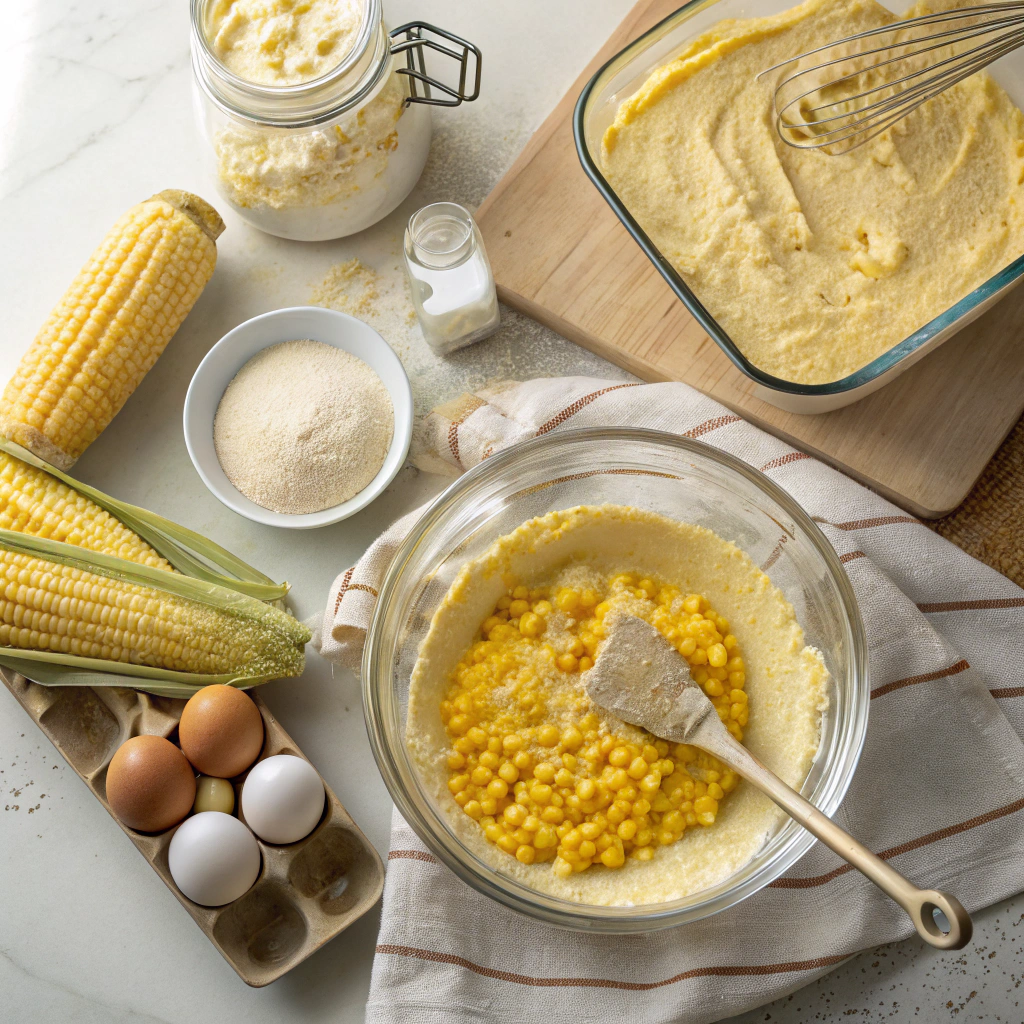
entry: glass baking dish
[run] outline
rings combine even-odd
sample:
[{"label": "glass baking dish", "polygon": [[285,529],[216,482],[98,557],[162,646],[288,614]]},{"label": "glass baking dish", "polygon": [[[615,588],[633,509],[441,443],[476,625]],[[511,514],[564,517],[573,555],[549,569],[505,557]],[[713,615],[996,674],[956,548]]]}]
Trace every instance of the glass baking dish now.
[{"label": "glass baking dish", "polygon": [[[899,344],[843,379],[823,384],[801,384],[780,379],[752,365],[632,216],[600,170],[598,157],[604,132],[612,122],[621,103],[638,90],[653,70],[672,59],[687,42],[723,19],[763,17],[792,8],[797,0],[692,0],[630,44],[605,64],[583,89],[574,111],[574,133],[578,154],[585,171],[646,255],[696,320],[742,373],[752,380],[758,397],[774,406],[800,414],[825,412],[848,405],[878,390],[994,305],[1024,277],[1024,254]],[[987,69],[1018,107],[1024,107],[1024,50],[1016,50]],[[884,4],[899,14],[908,6],[908,2]]]}]

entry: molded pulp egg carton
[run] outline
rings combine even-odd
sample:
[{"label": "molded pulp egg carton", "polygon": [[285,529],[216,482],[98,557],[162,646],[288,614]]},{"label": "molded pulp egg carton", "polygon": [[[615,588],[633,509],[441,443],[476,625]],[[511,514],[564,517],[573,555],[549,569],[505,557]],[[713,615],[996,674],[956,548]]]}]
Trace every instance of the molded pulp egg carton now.
[{"label": "molded pulp egg carton", "polygon": [[[274,846],[257,839],[262,856],[261,872],[252,888],[235,902],[211,909],[191,902],[176,888],[168,869],[168,849],[174,828],[156,834],[138,833],[117,822],[245,984],[259,988],[277,979],[352,924],[375,904],[383,889],[384,870],[381,859],[326,784],[325,814],[306,839],[286,846]],[[174,738],[185,701],[155,696],[125,688],[45,687],[3,668],[0,677],[31,717],[111,814],[105,793],[106,770],[114,751],[128,738],[142,733]],[[265,737],[259,760],[280,753],[304,756],[257,695],[250,693],[263,717]],[[238,809],[244,774],[232,780]]]}]

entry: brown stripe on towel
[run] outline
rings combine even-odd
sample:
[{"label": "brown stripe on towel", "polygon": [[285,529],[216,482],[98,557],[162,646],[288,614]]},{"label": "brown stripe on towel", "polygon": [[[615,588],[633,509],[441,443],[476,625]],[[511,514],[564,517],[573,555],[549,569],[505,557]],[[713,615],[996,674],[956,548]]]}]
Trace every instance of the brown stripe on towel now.
[{"label": "brown stripe on towel", "polygon": [[540,436],[554,429],[581,410],[603,395],[621,389],[639,386],[639,382],[627,382],[602,389],[584,396],[565,408],[541,426],[536,432],[535,436]]},{"label": "brown stripe on towel", "polygon": [[[1024,808],[1024,798],[963,822],[938,830],[876,854],[880,859],[885,860],[967,831],[1016,812]],[[846,863],[823,875],[801,878],[780,878],[770,883],[768,887],[783,888],[809,888],[819,886],[854,869],[851,864]]]},{"label": "brown stripe on towel", "polygon": [[965,659],[961,659],[947,668],[897,680],[873,689],[870,694],[870,698],[874,699],[904,687],[951,676],[959,673],[969,668],[969,664]]},{"label": "brown stripe on towel", "polygon": [[951,612],[969,610],[988,610],[1024,607],[1024,597],[982,599],[947,602],[921,603],[917,605],[918,609],[924,613]]},{"label": "brown stripe on towel", "polygon": [[760,467],[760,471],[763,472],[799,461],[812,458],[811,456],[803,452],[795,451],[782,456],[775,458]]},{"label": "brown stripe on towel", "polygon": [[409,859],[436,864],[440,862],[431,854],[421,851],[409,849],[397,849],[391,850],[388,854],[388,860],[405,859]]},{"label": "brown stripe on towel", "polygon": [[538,987],[572,987],[599,988],[632,991],[649,991],[693,978],[719,976],[759,976],[778,973],[806,971],[834,965],[846,960],[852,954],[842,954],[806,960],[764,965],[713,966],[690,969],[672,977],[652,982],[627,982],[609,979],[577,977],[538,977],[485,967],[460,956],[420,948],[389,944],[380,944],[375,948],[378,954],[403,956],[463,968],[485,977],[517,984]]}]

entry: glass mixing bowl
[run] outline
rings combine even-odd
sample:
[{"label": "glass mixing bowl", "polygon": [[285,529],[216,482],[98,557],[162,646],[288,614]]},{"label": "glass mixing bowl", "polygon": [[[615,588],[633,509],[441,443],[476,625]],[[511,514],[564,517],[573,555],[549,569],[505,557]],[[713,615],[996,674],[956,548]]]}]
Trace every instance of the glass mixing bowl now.
[{"label": "glass mixing bowl", "polygon": [[831,676],[830,705],[823,721],[821,747],[801,792],[826,815],[833,815],[847,790],[860,754],[867,726],[869,693],[865,635],[854,595],[838,557],[817,526],[786,492],[744,462],[700,442],[660,431],[614,428],[589,428],[554,432],[501,451],[463,475],[429,506],[397,553],[384,579],[366,643],[362,667],[364,706],[371,745],[386,784],[400,812],[435,855],[468,884],[501,903],[552,925],[611,932],[639,932],[691,922],[732,906],[776,879],[808,851],[815,839],[788,818],[747,865],[715,887],[669,903],[613,907],[585,905],[539,893],[482,861],[458,840],[447,813],[426,790],[404,741],[410,676],[434,612],[461,567],[527,519],[582,504],[629,505],[709,528],[746,551],[793,605],[809,644],[821,651]]}]

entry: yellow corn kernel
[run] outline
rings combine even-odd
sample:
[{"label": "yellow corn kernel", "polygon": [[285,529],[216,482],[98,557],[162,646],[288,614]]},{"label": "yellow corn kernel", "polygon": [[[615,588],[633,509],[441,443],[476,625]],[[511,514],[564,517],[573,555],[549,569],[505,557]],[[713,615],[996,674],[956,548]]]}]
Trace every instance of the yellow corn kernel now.
[{"label": "yellow corn kernel", "polygon": [[503,812],[503,816],[505,821],[514,826],[520,826],[525,820],[527,816],[526,810],[519,803],[513,803],[506,807]]},{"label": "yellow corn kernel", "polygon": [[579,660],[578,666],[581,673],[587,671],[592,668],[594,663],[592,658],[588,656],[582,656]]},{"label": "yellow corn kernel", "polygon": [[597,852],[595,843],[590,840],[584,840],[580,843],[579,850],[580,857],[586,860],[592,860]]},{"label": "yellow corn kernel", "polygon": [[556,770],[553,765],[547,762],[541,762],[535,766],[533,772],[534,778],[543,783],[550,783],[555,780]]},{"label": "yellow corn kernel", "polygon": [[617,835],[624,841],[632,840],[638,831],[638,824],[634,821],[630,819],[621,822],[617,828]]},{"label": "yellow corn kernel", "polygon": [[601,862],[608,868],[617,868],[622,866],[625,860],[625,856],[622,848],[612,845],[601,853],[600,858]]},{"label": "yellow corn kernel", "polygon": [[576,656],[571,653],[564,653],[556,657],[556,665],[562,671],[568,673],[575,671],[578,665],[578,660]]},{"label": "yellow corn kernel", "polygon": [[584,837],[581,833],[579,828],[573,828],[561,837],[561,845],[565,850],[572,851],[577,850]]},{"label": "yellow corn kernel", "polygon": [[538,636],[545,631],[545,621],[539,616],[532,612],[527,612],[520,618],[519,625],[519,629],[521,634],[526,637],[533,638]]},{"label": "yellow corn kernel", "polygon": [[572,874],[572,866],[561,856],[557,856],[552,864],[552,870],[559,878],[566,878]]},{"label": "yellow corn kernel", "polygon": [[726,649],[722,643],[716,643],[708,648],[707,655],[709,664],[714,667],[718,668],[722,668],[728,663],[728,654]]},{"label": "yellow corn kernel", "polygon": [[549,724],[543,726],[538,730],[537,737],[538,742],[543,746],[548,747],[553,747],[558,743],[560,736],[559,729],[553,725]]},{"label": "yellow corn kernel", "polygon": [[628,748],[619,746],[612,749],[608,755],[608,763],[616,767],[624,767],[631,763],[631,755]]}]

